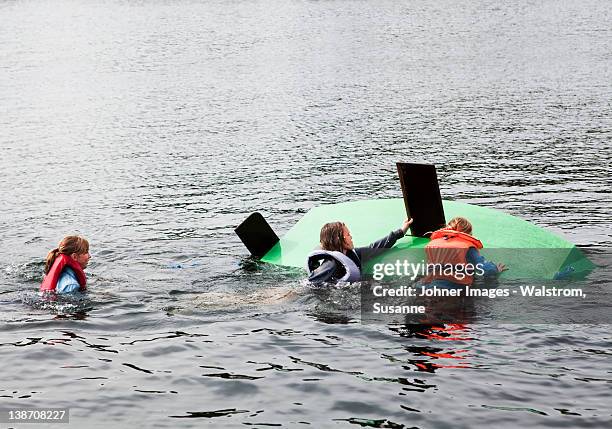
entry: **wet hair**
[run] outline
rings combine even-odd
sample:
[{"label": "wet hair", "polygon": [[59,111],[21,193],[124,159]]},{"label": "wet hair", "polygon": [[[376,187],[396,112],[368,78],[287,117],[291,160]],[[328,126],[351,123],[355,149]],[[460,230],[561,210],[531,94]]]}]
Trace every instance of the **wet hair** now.
[{"label": "wet hair", "polygon": [[323,250],[332,251],[344,252],[346,245],[344,238],[344,228],[346,228],[345,224],[341,222],[332,222],[326,224],[321,228],[320,235],[320,245]]},{"label": "wet hair", "polygon": [[466,218],[460,217],[455,217],[448,222],[447,227],[448,228],[471,235],[472,231],[472,225]]},{"label": "wet hair", "polygon": [[89,253],[89,243],[85,238],[78,236],[65,236],[56,248],[51,250],[46,257],[45,270],[45,274],[48,274],[56,258],[61,254],[70,255],[75,253],[80,254]]}]

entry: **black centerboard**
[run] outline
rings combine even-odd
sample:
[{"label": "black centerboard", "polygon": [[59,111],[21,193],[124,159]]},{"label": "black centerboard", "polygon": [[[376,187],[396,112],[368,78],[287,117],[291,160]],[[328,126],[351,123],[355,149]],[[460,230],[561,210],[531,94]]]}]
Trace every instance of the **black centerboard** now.
[{"label": "black centerboard", "polygon": [[413,222],[410,228],[413,236],[423,237],[428,236],[432,232],[445,226],[446,222],[438,182],[435,165],[426,164],[404,163],[397,162],[397,168],[401,186],[406,210],[408,217],[413,217]]},{"label": "black centerboard", "polygon": [[238,226],[235,230],[235,232],[253,256],[259,258],[263,257],[279,240],[279,238],[262,215],[258,212],[253,213]]}]

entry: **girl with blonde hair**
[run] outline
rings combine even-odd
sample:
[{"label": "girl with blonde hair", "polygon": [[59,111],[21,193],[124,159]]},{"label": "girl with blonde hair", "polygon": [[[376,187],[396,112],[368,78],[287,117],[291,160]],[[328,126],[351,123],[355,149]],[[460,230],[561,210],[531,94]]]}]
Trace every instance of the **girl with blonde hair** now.
[{"label": "girl with blonde hair", "polygon": [[485,259],[478,250],[483,248],[482,243],[472,235],[472,223],[464,217],[455,217],[449,221],[446,227],[432,233],[431,240],[425,247],[428,263],[433,267],[453,267],[448,271],[439,270],[427,275],[423,282],[425,284],[434,284],[441,287],[458,287],[469,286],[473,284],[475,275],[482,276],[491,276],[499,274],[507,269],[505,265],[500,263],[496,264]]},{"label": "girl with blonde hair", "polygon": [[46,258],[45,269],[45,276],[40,287],[40,292],[68,293],[78,291],[84,291],[86,288],[86,277],[84,270],[87,266],[91,256],[89,253],[89,243],[85,238],[74,235],[64,237],[57,247],[49,252]]}]

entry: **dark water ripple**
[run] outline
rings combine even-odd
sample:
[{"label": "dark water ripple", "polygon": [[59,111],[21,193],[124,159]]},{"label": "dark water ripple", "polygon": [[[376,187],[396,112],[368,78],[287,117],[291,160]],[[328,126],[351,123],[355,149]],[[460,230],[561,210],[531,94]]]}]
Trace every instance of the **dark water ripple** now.
[{"label": "dark water ripple", "polygon": [[[503,3],[490,1],[420,3],[412,1],[344,2],[129,2],[110,0],[96,3],[0,2],[0,142],[1,158],[0,346],[3,365],[0,401],[3,407],[71,407],[71,425],[94,427],[218,427],[378,427],[382,428],[505,427],[608,427],[612,416],[609,404],[611,338],[608,325],[494,325],[480,322],[442,327],[360,324],[358,289],[316,291],[304,285],[302,271],[262,265],[248,259],[232,229],[251,212],[259,209],[281,235],[311,208],[324,203],[401,196],[394,162],[404,160],[436,163],[443,197],[500,209],[561,234],[589,251],[589,256],[605,267],[611,242],[612,89],[609,4],[601,0]],[[45,255],[66,233],[83,233],[92,243],[88,296],[49,301],[36,294]],[[611,278],[604,268],[589,277],[587,287],[607,289]]]},{"label": "dark water ripple", "polygon": [[[17,372],[3,393],[10,406],[26,398],[28,407],[42,404],[59,389],[68,397],[79,392],[85,394],[77,407],[72,405],[75,416],[102,413],[95,405],[93,392],[111,405],[110,418],[118,421],[129,420],[133,403],[143,394],[150,408],[144,420],[170,426],[169,417],[213,418],[228,415],[243,423],[282,422],[288,425],[287,414],[316,425],[328,425],[331,421],[363,418],[422,424],[451,416],[486,424],[498,421],[533,423],[534,416],[549,417],[552,424],[564,424],[564,418],[582,418],[577,424],[602,424],[610,417],[601,413],[607,406],[610,378],[602,375],[607,371],[609,360],[604,353],[612,344],[607,330],[602,327],[555,327],[555,337],[550,337],[550,325],[528,327],[475,325],[465,329],[457,326],[453,336],[436,336],[436,329],[422,328],[420,335],[403,336],[383,326],[347,325],[342,329],[297,314],[292,316],[262,316],[259,321],[265,328],[249,329],[252,319],[211,324],[199,332],[159,332],[138,341],[124,341],[130,336],[106,333],[104,339],[94,333],[46,332],[36,341],[20,337],[18,332],[10,334],[11,341],[0,346],[3,356],[9,360],[14,356],[32,363],[44,361],[46,376],[43,381],[33,372]],[[160,343],[161,353],[151,356],[151,344]],[[301,330],[286,330],[287,320]],[[249,356],[257,356],[266,363],[252,362]],[[30,387],[29,391],[15,389],[17,385]],[[232,409],[245,411],[237,414],[224,412]],[[254,421],[249,414],[261,409]],[[168,403],[166,395],[172,395],[177,399]],[[318,341],[332,336],[335,342]],[[283,397],[273,394],[282,388]],[[446,413],[435,418],[442,407]],[[150,359],[155,356],[163,356],[163,360]]]}]

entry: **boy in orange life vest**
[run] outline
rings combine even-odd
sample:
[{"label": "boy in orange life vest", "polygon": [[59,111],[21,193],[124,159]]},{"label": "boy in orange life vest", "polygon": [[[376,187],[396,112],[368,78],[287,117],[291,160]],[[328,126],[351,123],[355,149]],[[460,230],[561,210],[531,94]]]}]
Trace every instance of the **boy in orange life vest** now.
[{"label": "boy in orange life vest", "polygon": [[[430,242],[425,248],[429,264],[435,264],[439,266],[451,265],[457,267],[466,267],[467,263],[474,267],[480,267],[477,271],[485,276],[497,275],[508,268],[502,263],[495,264],[486,260],[477,250],[483,247],[482,243],[472,235],[472,225],[468,220],[462,217],[456,217],[449,222],[446,227],[432,233]],[[451,274],[438,270],[429,270],[429,274],[422,283],[432,283],[436,286],[443,287],[460,287],[473,284],[474,276],[459,270]]]}]

